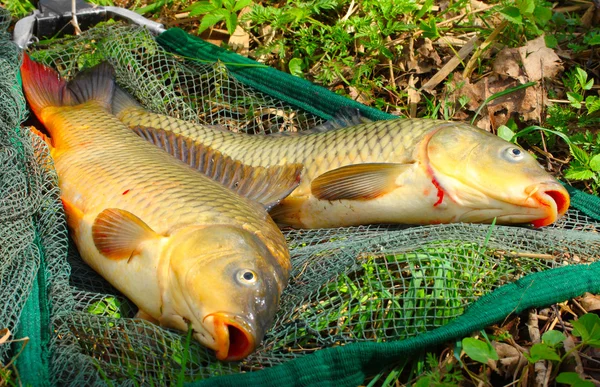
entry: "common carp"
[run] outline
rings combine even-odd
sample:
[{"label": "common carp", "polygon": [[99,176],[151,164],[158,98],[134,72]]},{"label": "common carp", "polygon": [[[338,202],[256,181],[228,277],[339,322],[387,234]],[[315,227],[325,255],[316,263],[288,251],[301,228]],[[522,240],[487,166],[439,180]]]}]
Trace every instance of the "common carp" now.
[{"label": "common carp", "polygon": [[464,123],[425,119],[399,119],[364,123],[350,116],[345,127],[328,130],[327,126],[295,136],[251,135],[221,130],[150,112],[144,109],[125,92],[119,89],[112,112],[138,134],[159,147],[169,148],[168,142],[180,141],[213,148],[243,163],[258,166],[282,165],[301,162],[305,167],[301,184],[269,213],[278,224],[302,228],[338,227],[374,223],[430,224],[458,222],[491,222],[495,217],[498,223],[531,223],[537,227],[550,225],[568,210],[570,199],[567,190],[529,154],[521,148],[479,128]]},{"label": "common carp", "polygon": [[[235,361],[246,357],[260,343],[276,312],[281,294],[288,281],[290,261],[285,239],[264,208],[256,202],[241,196],[138,137],[109,112],[114,86],[112,68],[104,63],[92,71],[79,73],[69,84],[59,78],[54,70],[32,61],[25,55],[21,69],[24,91],[31,108],[50,134],[49,144],[59,180],[59,186],[70,232],[84,261],[138,306],[139,314],[158,321],[162,326],[187,331],[190,323],[194,338],[216,351],[217,359]],[[302,165],[284,167],[289,177],[287,185],[275,187],[267,181],[262,181],[270,188],[263,194],[272,198],[276,190],[282,198],[298,184]],[[245,187],[259,184],[242,182]],[[253,180],[261,177],[250,173]],[[213,152],[211,159],[220,156]],[[232,165],[221,165],[225,170]]]}]

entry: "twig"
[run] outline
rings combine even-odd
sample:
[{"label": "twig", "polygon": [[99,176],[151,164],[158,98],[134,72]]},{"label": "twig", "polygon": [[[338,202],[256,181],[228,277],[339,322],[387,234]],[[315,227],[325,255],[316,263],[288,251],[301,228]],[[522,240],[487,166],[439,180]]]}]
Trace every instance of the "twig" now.
[{"label": "twig", "polygon": [[472,38],[459,50],[458,54],[452,57],[426,84],[422,86],[421,90],[431,91],[451,73],[474,49],[475,45],[479,39],[477,35]]},{"label": "twig", "polygon": [[82,31],[81,30],[78,23],[76,12],[76,0],[71,0],[71,9],[72,17],[71,24],[73,25],[74,29],[75,35],[80,35]]},{"label": "twig", "polygon": [[571,300],[573,304],[579,308],[583,313],[583,314],[587,314],[588,312],[583,306],[574,299]]},{"label": "twig", "polygon": [[499,24],[496,28],[488,37],[480,47],[478,47],[476,51],[473,55],[470,60],[467,64],[463,73],[463,78],[469,78],[474,69],[478,59],[480,58],[483,53],[493,42],[499,34],[505,30],[508,24],[508,20],[504,20],[501,24]]},{"label": "twig", "polygon": [[[540,343],[541,341],[540,333],[538,323],[537,312],[534,310],[530,310],[527,323],[526,324],[532,344]],[[536,386],[543,386],[546,379],[547,368],[545,360],[540,360],[535,363],[534,367],[536,374],[534,385]]]},{"label": "twig", "polygon": [[533,149],[546,157],[565,165],[570,163],[569,162],[569,161],[562,160],[555,157],[550,153],[543,150],[537,146],[533,145],[532,148]]},{"label": "twig", "polygon": [[341,21],[347,21],[349,18],[354,12],[356,10],[355,5],[355,0],[352,0],[349,6],[347,13],[342,17]]},{"label": "twig", "polygon": [[581,359],[579,355],[579,351],[571,351],[575,346],[574,340],[572,335],[567,335],[567,338],[564,340],[563,344],[566,352],[568,353],[570,352],[569,356],[573,358],[574,359],[576,364],[575,371],[581,376],[585,375],[583,365]]}]

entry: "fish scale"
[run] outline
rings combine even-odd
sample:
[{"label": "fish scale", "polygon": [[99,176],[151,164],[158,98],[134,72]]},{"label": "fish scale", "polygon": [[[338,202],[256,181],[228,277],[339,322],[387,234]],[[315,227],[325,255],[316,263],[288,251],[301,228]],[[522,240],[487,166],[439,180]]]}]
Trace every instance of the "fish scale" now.
[{"label": "fish scale", "polygon": [[[123,92],[119,91],[112,112],[136,133],[168,130],[174,138],[185,138],[198,146],[210,147],[244,163],[258,166],[283,165],[287,163],[301,163],[305,167],[300,185],[270,213],[278,225],[305,228],[337,227],[376,223],[430,224],[460,222],[490,222],[496,219],[498,223],[531,223],[537,226],[547,225],[565,213],[569,204],[568,193],[533,157],[519,147],[496,136],[466,123],[424,119],[400,119],[365,123],[359,116],[341,116],[306,133],[266,135],[251,135],[221,130],[146,111]],[[152,141],[159,147],[168,147],[169,140],[162,142]]]},{"label": "fish scale", "polygon": [[[308,182],[328,170],[354,163],[359,156],[362,163],[375,162],[384,159],[394,162],[406,162],[406,153],[432,129],[443,121],[404,120],[391,125],[385,121],[368,124],[370,130],[365,130],[363,125],[354,126],[316,135],[307,135],[295,137],[274,137],[230,132],[200,125],[149,112],[131,109],[120,112],[118,116],[120,120],[129,126],[160,128],[182,135],[200,139],[203,143],[249,165],[260,166],[280,165],[286,163],[304,163],[326,153],[326,158],[312,168],[304,170],[303,181]],[[394,135],[402,131],[402,137]],[[388,140],[394,139],[393,144]]]},{"label": "fish scale", "polygon": [[[54,163],[62,181],[78,180],[83,177],[75,190],[65,190],[67,200],[77,203],[86,198],[81,204],[84,212],[99,212],[108,205],[116,207],[135,206],[138,210],[137,215],[160,234],[171,232],[173,227],[199,223],[224,224],[232,221],[254,233],[260,231],[268,240],[267,245],[278,246],[274,252],[278,258],[285,256],[285,240],[272,221],[256,203],[232,194],[228,189],[197,173],[132,133],[123,129],[120,121],[104,112],[97,104],[91,103],[76,110],[65,108],[56,108],[52,115],[52,126],[62,127],[61,134],[55,141],[64,143],[65,151],[59,151]],[[81,128],[103,128],[101,136],[95,135],[96,140],[89,140],[94,134]],[[119,158],[119,167],[114,168],[113,157]],[[289,261],[280,258],[281,265],[289,266]],[[161,202],[165,206],[151,206],[152,202]],[[100,195],[89,195],[90,188]]]}]

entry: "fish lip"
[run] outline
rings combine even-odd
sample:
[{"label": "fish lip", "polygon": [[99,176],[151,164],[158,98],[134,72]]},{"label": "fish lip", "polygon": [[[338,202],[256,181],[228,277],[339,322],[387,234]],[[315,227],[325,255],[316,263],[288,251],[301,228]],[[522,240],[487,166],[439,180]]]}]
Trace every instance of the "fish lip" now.
[{"label": "fish lip", "polygon": [[537,219],[532,222],[533,226],[537,228],[552,224],[566,213],[570,204],[570,197],[567,190],[558,182],[546,182],[544,183],[531,185],[525,189],[525,193],[543,207],[547,208],[547,215],[545,218]]},{"label": "fish lip", "polygon": [[[249,322],[243,317],[223,312],[215,312],[204,317],[203,324],[207,321],[213,325],[214,329],[214,337],[216,344],[214,349],[218,360],[225,361],[238,361],[243,359],[253,352],[256,346],[256,342],[254,330]],[[232,335],[235,340],[232,344]]]}]

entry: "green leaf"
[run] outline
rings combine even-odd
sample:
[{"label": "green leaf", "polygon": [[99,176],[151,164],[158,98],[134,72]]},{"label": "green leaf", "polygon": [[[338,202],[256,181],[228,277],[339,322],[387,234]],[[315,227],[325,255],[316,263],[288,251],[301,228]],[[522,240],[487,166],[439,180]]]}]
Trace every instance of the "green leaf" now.
[{"label": "green leaf", "polygon": [[545,35],[544,38],[546,46],[547,47],[552,49],[557,47],[558,46],[558,42],[557,38],[553,35]]},{"label": "green leaf", "polygon": [[207,14],[203,17],[200,25],[198,30],[198,34],[213,26],[224,19],[226,14],[230,14],[224,9],[219,9],[214,12]]},{"label": "green leaf", "polygon": [[566,384],[573,387],[594,387],[593,382],[584,380],[580,376],[580,375],[575,372],[562,372],[557,376],[555,380],[559,383]]},{"label": "green leaf", "polygon": [[575,70],[575,75],[578,81],[580,86],[583,88],[587,81],[588,75],[585,71],[579,67],[578,66]]},{"label": "green leaf", "polygon": [[556,347],[559,344],[566,340],[567,338],[564,333],[557,331],[552,330],[554,331],[549,331],[543,334],[542,337],[542,341],[552,347]]},{"label": "green leaf", "polygon": [[303,60],[299,58],[293,58],[289,61],[288,66],[289,70],[292,75],[299,77],[303,77],[303,73],[302,69],[303,65]]},{"label": "green leaf", "polygon": [[509,6],[504,8],[499,11],[501,15],[510,22],[516,24],[521,25],[522,23],[522,17],[519,9],[516,7]]},{"label": "green leaf", "polygon": [[431,376],[426,376],[419,378],[413,386],[416,387],[428,387],[433,385],[433,381]]},{"label": "green leaf", "polygon": [[510,142],[515,136],[515,132],[506,126],[505,125],[501,125],[497,130],[497,135],[501,138],[505,140]]},{"label": "green leaf", "polygon": [[600,97],[594,96],[588,96],[586,99],[586,107],[588,111],[588,115],[596,111],[600,110]]},{"label": "green leaf", "polygon": [[215,9],[219,9],[223,7],[223,0],[210,0],[210,2],[214,5]]},{"label": "green leaf", "polygon": [[223,0],[223,7],[229,11],[231,12],[235,6],[236,0]]},{"label": "green leaf", "polygon": [[577,166],[571,166],[565,173],[564,178],[572,180],[587,180],[592,179],[596,174],[587,167]]},{"label": "green leaf", "polygon": [[204,14],[209,13],[215,10],[215,7],[207,1],[203,1],[196,3],[186,9],[190,11],[190,12],[189,16],[192,17]]},{"label": "green leaf", "polygon": [[230,13],[228,12],[226,16],[225,14],[225,19],[226,25],[229,35],[233,35],[238,23],[238,18],[236,13]]},{"label": "green leaf", "polygon": [[522,0],[517,3],[518,4],[518,8],[522,16],[523,15],[531,15],[533,12],[535,8],[535,4],[534,0]]},{"label": "green leaf", "polygon": [[425,0],[424,4],[423,5],[419,11],[415,16],[415,19],[418,20],[422,19],[423,16],[427,13],[431,11],[434,2],[432,1],[434,0]]},{"label": "green leaf", "polygon": [[581,108],[581,103],[583,100],[583,96],[578,93],[572,92],[567,92],[567,99],[571,102],[571,106],[575,107],[577,109]]},{"label": "green leaf", "polygon": [[252,0],[238,0],[233,8],[233,11],[237,12],[246,7],[251,5],[252,4]]},{"label": "green leaf", "polygon": [[589,163],[589,165],[592,171],[596,172],[600,172],[600,154],[595,154],[591,159]]},{"label": "green leaf", "polygon": [[552,11],[550,8],[542,6],[536,6],[534,12],[533,10],[533,15],[537,21],[540,26],[544,26],[551,20],[552,16]]},{"label": "green leaf", "polygon": [[560,356],[556,353],[555,349],[547,344],[543,343],[537,343],[532,346],[529,353],[529,361],[532,363],[542,360],[560,361]]},{"label": "green leaf", "polygon": [[582,343],[593,347],[600,348],[600,318],[598,315],[591,313],[587,313],[576,320],[570,321],[573,325],[573,329],[572,334],[577,337],[581,337]]},{"label": "green leaf", "polygon": [[586,151],[571,143],[570,148],[571,153],[577,161],[584,165],[588,165],[589,161],[590,161],[590,157]]},{"label": "green leaf", "polygon": [[594,45],[600,45],[600,34],[598,34],[592,37],[592,38],[588,40],[588,44],[593,46]]},{"label": "green leaf", "polygon": [[589,90],[593,87],[594,81],[594,79],[590,79],[585,85],[582,85],[582,88],[585,90]]},{"label": "green leaf", "polygon": [[469,338],[462,339],[463,348],[464,352],[472,359],[483,364],[487,364],[488,360],[498,360],[498,355],[494,348],[489,344],[480,340],[473,338]]}]

